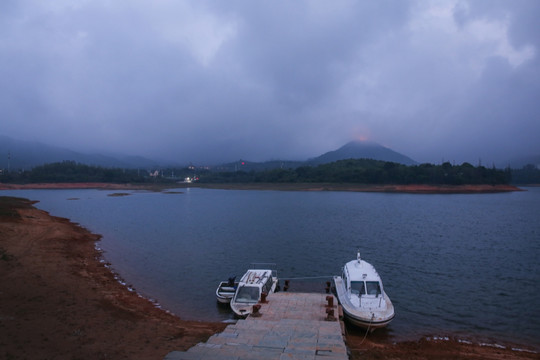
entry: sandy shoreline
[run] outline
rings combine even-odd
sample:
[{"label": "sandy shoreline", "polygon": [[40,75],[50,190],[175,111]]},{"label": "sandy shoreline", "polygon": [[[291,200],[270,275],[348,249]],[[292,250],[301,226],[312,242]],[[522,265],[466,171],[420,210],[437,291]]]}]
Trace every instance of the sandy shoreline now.
[{"label": "sandy shoreline", "polygon": [[[94,246],[99,237],[66,219],[51,216],[44,211],[33,208],[30,202],[12,202],[0,197],[0,274],[4,285],[0,290],[0,359],[32,359],[36,358],[59,359],[161,359],[170,351],[187,349],[226,327],[221,323],[184,321],[160,309],[119,283],[106,265],[100,261],[100,254]],[[511,347],[527,349],[527,346],[511,345],[500,348],[466,343],[451,339],[422,339],[394,344],[368,339],[362,343],[363,333],[356,332],[348,334],[347,341],[353,359],[444,358],[467,359],[527,359],[538,358],[538,354],[524,351],[514,351]]]},{"label": "sandy shoreline", "polygon": [[396,185],[378,185],[345,183],[341,184],[333,183],[248,183],[214,184],[194,183],[186,184],[182,183],[168,184],[124,184],[102,183],[46,183],[24,184],[14,184],[0,183],[0,190],[46,189],[92,189],[115,190],[139,190],[160,191],[165,189],[197,187],[202,188],[236,190],[266,190],[289,191],[340,191],[363,192],[407,193],[426,194],[456,194],[479,193],[494,193],[501,192],[524,191],[514,185],[490,185],[486,184],[478,185],[426,185],[422,184]]}]

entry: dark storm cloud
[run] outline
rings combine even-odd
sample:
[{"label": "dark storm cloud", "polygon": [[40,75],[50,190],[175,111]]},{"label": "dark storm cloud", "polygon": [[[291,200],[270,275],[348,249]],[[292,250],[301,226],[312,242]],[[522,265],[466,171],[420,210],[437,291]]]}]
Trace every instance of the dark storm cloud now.
[{"label": "dark storm cloud", "polygon": [[257,2],[169,1],[151,2],[139,0],[127,2],[89,1],[21,1],[1,2],[0,11],[0,133],[22,139],[31,139],[89,151],[114,151],[182,161],[210,162],[236,159],[265,160],[275,158],[303,159],[336,148],[353,138],[368,138],[422,161],[501,161],[514,155],[540,153],[534,134],[540,133],[539,108],[535,104],[539,75],[539,4],[535,1],[341,1]]}]

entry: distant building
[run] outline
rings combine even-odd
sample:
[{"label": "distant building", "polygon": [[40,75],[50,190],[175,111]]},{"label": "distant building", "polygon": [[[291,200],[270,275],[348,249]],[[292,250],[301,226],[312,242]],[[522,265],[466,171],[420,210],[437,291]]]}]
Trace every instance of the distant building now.
[{"label": "distant building", "polygon": [[199,178],[195,175],[192,177],[188,177],[184,178],[183,184],[184,183],[192,183],[199,180]]}]

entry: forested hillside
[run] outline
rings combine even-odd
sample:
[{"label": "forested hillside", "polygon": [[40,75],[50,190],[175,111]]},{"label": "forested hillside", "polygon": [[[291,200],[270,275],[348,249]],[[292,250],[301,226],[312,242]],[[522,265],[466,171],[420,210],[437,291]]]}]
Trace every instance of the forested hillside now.
[{"label": "forested hillside", "polygon": [[453,165],[446,161],[441,165],[425,164],[409,166],[392,162],[388,162],[369,159],[349,159],[316,166],[304,166],[296,168],[259,171],[212,171],[208,169],[182,168],[169,168],[151,172],[142,170],[96,167],[69,161],[38,166],[29,171],[7,172],[0,173],[0,182],[9,183],[48,183],[81,182],[140,183],[160,182],[171,183],[182,181],[187,177],[196,178],[202,183],[350,183],[373,184],[443,184],[448,185],[483,184],[536,183],[540,182],[540,170],[530,165],[514,172],[520,181],[514,182],[512,169],[503,170],[464,163],[460,165]]},{"label": "forested hillside", "polygon": [[247,172],[209,173],[200,177],[201,182],[296,182],[360,183],[371,184],[450,184],[454,185],[469,184],[508,184],[511,180],[510,170],[500,170],[493,168],[475,167],[467,163],[455,166],[447,162],[440,165],[425,164],[409,166],[391,162],[387,162],[368,159],[350,159],[312,167],[305,166],[294,169],[277,169],[259,172]]}]

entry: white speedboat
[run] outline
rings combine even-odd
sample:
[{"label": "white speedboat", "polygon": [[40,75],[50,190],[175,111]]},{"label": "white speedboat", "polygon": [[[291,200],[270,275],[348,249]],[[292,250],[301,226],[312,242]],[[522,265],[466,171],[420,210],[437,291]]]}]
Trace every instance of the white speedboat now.
[{"label": "white speedboat", "polygon": [[275,270],[267,269],[254,268],[247,271],[240,280],[234,296],[230,302],[231,308],[236,315],[242,318],[246,317],[253,312],[253,305],[257,304],[261,299],[261,294],[265,292],[266,296],[275,292],[278,284],[277,274]]},{"label": "white speedboat", "polygon": [[235,281],[235,277],[232,277],[228,279],[228,281],[221,281],[216,290],[216,297],[218,302],[224,304],[229,304],[231,300],[234,296],[239,283]]},{"label": "white speedboat", "polygon": [[380,276],[372,265],[361,259],[359,251],[356,258],[358,259],[346,263],[343,269],[342,276],[333,276],[337,296],[342,308],[346,320],[355,325],[366,328],[370,331],[387,326],[395,316],[393,304],[385,292],[383,286]]}]

